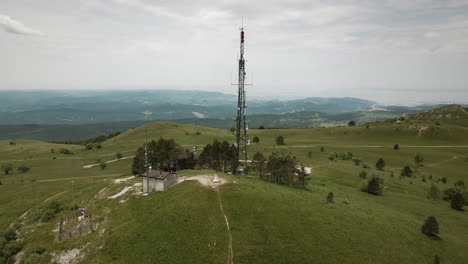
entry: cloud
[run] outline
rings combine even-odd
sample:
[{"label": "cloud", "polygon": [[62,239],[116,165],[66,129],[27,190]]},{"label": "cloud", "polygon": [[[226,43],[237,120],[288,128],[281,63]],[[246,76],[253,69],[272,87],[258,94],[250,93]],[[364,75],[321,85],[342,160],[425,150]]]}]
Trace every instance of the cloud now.
[{"label": "cloud", "polygon": [[15,34],[28,35],[43,35],[43,33],[38,30],[32,29],[25,26],[25,25],[18,21],[13,19],[8,16],[0,14],[0,26],[2,26],[7,32]]}]

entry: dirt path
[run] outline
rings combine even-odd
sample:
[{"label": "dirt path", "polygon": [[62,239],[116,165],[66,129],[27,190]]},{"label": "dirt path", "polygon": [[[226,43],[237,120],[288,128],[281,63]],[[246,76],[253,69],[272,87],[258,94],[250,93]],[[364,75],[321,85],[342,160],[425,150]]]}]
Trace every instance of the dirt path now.
[{"label": "dirt path", "polygon": [[[106,163],[110,163],[118,161],[127,159],[135,157],[136,156],[127,156],[129,157],[125,157],[118,159],[111,160],[104,162]],[[92,168],[92,167],[100,165],[99,163],[95,164],[92,164],[83,166],[83,168]]]},{"label": "dirt path", "polygon": [[56,197],[61,195],[67,192],[68,192],[68,190],[64,190],[66,191],[63,191],[52,196],[37,204],[32,207],[25,212],[20,216],[20,219],[24,218],[31,210],[40,204],[45,203]]},{"label": "dirt path", "polygon": [[93,176],[77,177],[63,178],[53,179],[39,180],[35,182],[52,182],[61,181],[74,180],[83,179],[96,178],[111,177],[118,176],[122,176],[122,174],[111,174],[107,175],[103,175]]},{"label": "dirt path", "polygon": [[228,233],[229,239],[228,249],[227,260],[227,264],[234,264],[233,259],[233,253],[232,240],[232,236],[230,228],[228,219],[224,211],[221,199],[221,195],[220,194],[219,189],[216,189],[217,194],[219,203],[220,209],[224,217]]},{"label": "dirt path", "polygon": [[453,157],[448,159],[433,163],[426,165],[426,167],[434,167],[450,161],[453,160],[457,159],[459,157],[455,156]]}]

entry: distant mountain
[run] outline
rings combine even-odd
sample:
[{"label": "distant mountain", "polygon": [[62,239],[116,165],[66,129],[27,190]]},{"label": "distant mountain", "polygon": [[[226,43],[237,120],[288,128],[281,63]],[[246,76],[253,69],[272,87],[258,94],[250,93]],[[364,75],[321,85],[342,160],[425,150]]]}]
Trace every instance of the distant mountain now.
[{"label": "distant mountain", "polygon": [[[22,92],[10,91],[0,91],[0,124],[77,124],[111,122],[138,120],[172,120],[198,118],[218,119],[233,118],[236,114],[237,95],[200,91],[160,90],[152,91],[72,91],[68,92],[62,91],[26,91]],[[247,114],[281,114],[303,112],[337,113],[370,110],[376,102],[355,98],[316,98],[282,101],[249,100]]]},{"label": "distant mountain", "polygon": [[451,124],[455,125],[468,126],[468,108],[458,105],[447,105],[432,109],[421,112],[410,114],[404,115],[395,119],[397,121],[416,122],[446,124]]}]

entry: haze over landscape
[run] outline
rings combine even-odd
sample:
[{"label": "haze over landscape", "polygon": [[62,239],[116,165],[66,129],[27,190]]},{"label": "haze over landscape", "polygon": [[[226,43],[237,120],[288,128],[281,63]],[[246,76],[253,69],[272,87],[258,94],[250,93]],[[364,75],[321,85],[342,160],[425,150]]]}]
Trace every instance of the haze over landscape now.
[{"label": "haze over landscape", "polygon": [[174,1],[114,0],[46,1],[5,0],[0,3],[0,55],[2,59],[0,89],[5,90],[34,89],[183,89],[219,91],[225,93],[236,93],[235,87],[230,86],[231,76],[236,76],[237,35],[233,34],[240,26],[243,15],[247,32],[247,78],[253,73],[255,86],[249,89],[249,96],[269,99],[315,97],[338,97],[349,96],[372,100],[382,104],[467,103],[468,63],[468,4],[467,0],[375,1],[344,1],[322,2],[300,1]]}]

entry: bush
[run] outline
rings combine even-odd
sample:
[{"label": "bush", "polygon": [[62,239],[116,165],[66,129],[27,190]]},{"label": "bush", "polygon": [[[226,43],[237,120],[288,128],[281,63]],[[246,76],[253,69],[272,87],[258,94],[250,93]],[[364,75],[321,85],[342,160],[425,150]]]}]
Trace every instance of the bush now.
[{"label": "bush", "polygon": [[123,159],[123,154],[121,152],[117,152],[119,153],[116,153],[116,157],[119,161],[122,157]]},{"label": "bush", "polygon": [[359,177],[364,179],[367,178],[367,172],[364,170],[363,170],[359,173]]},{"label": "bush", "polygon": [[440,257],[436,254],[434,257],[434,264],[440,264]]},{"label": "bush", "polygon": [[384,162],[383,158],[379,158],[377,162],[376,163],[375,167],[379,170],[383,170],[385,166],[385,160]]},{"label": "bush", "polygon": [[101,169],[102,170],[103,170],[107,167],[107,163],[103,161],[102,160],[99,164],[99,165]]},{"label": "bush", "polygon": [[382,195],[382,192],[381,179],[375,176],[373,176],[371,180],[368,181],[367,187],[365,191],[371,194],[376,195]]},{"label": "bush", "polygon": [[440,190],[439,189],[436,185],[432,184],[428,192],[427,197],[430,199],[435,200],[439,199],[440,194]]},{"label": "bush", "polygon": [[455,193],[451,200],[451,207],[456,210],[463,211],[464,201],[465,203],[463,195],[459,192]]},{"label": "bush", "polygon": [[441,181],[445,184],[447,183],[447,178],[444,176]]},{"label": "bush", "polygon": [[52,201],[41,209],[41,210],[31,215],[29,222],[41,221],[42,222],[47,222],[53,218],[55,217],[55,215],[63,209],[60,203],[56,201]]},{"label": "bush", "polygon": [[60,149],[60,153],[67,155],[73,155],[73,152],[67,149],[63,148],[64,149]]},{"label": "bush", "polygon": [[423,161],[424,161],[424,159],[420,153],[417,153],[414,159],[415,162],[417,166],[421,166]]},{"label": "bush", "polygon": [[322,147],[320,147],[320,151],[323,152],[325,151],[325,149],[322,145]]},{"label": "bush", "polygon": [[395,150],[399,150],[399,144],[394,144],[393,149]]},{"label": "bush", "polygon": [[13,165],[10,163],[5,163],[1,165],[1,168],[5,175],[8,175],[13,169]]},{"label": "bush", "polygon": [[409,166],[405,166],[402,170],[401,172],[401,176],[410,177],[412,177],[414,173]]},{"label": "bush", "polygon": [[286,144],[284,142],[284,137],[282,136],[277,136],[275,140],[277,145],[282,145]]},{"label": "bush", "polygon": [[429,216],[425,221],[421,228],[422,233],[432,238],[436,239],[438,238],[439,230],[439,225],[435,217],[433,216]]},{"label": "bush", "polygon": [[331,152],[329,155],[328,159],[332,161],[336,159],[338,156],[339,155],[335,152]]},{"label": "bush", "polygon": [[28,172],[30,169],[30,167],[24,164],[23,164],[21,165],[16,169],[20,172],[23,173],[24,173]]},{"label": "bush", "polygon": [[358,166],[359,165],[361,165],[359,164],[363,161],[358,158],[354,158],[353,160],[354,164]]},{"label": "bush", "polygon": [[260,128],[258,129],[264,129],[266,128],[262,125],[258,127]]},{"label": "bush", "polygon": [[253,143],[259,143],[259,141],[260,141],[258,136],[255,136],[253,139]]},{"label": "bush", "polygon": [[3,237],[7,242],[11,241],[16,240],[16,232],[12,229],[8,229],[3,232],[2,231],[1,237]]},{"label": "bush", "polygon": [[456,187],[464,188],[465,184],[464,186],[464,181],[460,180],[458,181],[453,185]]},{"label": "bush", "polygon": [[45,264],[49,263],[49,259],[47,255],[45,254],[39,254],[33,253],[31,254],[25,254],[21,259],[21,260],[20,264]]},{"label": "bush", "polygon": [[327,199],[326,199],[328,203],[334,203],[334,197],[333,192],[329,192],[328,196],[327,194]]},{"label": "bush", "polygon": [[351,120],[348,124],[348,126],[355,126],[356,125],[355,121]]}]

